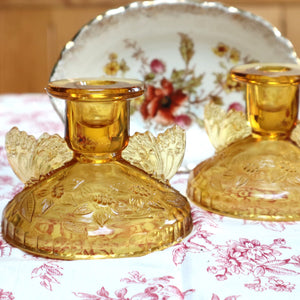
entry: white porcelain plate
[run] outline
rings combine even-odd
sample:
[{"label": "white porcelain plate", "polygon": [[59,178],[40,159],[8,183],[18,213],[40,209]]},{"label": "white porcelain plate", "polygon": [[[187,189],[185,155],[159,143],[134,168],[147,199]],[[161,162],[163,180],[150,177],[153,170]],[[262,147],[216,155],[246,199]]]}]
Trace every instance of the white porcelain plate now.
[{"label": "white porcelain plate", "polygon": [[[142,132],[149,130],[155,134],[163,131],[172,124],[178,124],[187,130],[187,145],[185,157],[182,166],[182,170],[190,170],[201,161],[213,154],[213,149],[203,127],[203,108],[210,100],[222,105],[226,111],[229,107],[244,108],[244,88],[230,80],[228,73],[232,66],[256,61],[263,62],[282,62],[297,63],[297,56],[290,42],[281,36],[280,32],[263,19],[250,13],[217,3],[207,2],[198,3],[190,1],[177,0],[179,1],[150,1],[133,3],[127,7],[111,10],[97,17],[79,31],[73,40],[67,43],[52,73],[50,80],[69,78],[108,76],[134,78],[146,81],[147,95],[131,102],[131,134],[137,131]],[[64,100],[50,99],[62,119],[64,119]]]}]

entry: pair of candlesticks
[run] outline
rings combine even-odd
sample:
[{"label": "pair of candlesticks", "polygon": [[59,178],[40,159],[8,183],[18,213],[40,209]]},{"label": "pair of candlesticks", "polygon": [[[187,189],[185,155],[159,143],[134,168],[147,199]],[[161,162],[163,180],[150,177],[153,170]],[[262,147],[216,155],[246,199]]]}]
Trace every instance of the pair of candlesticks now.
[{"label": "pair of candlesticks", "polygon": [[[217,150],[214,156],[202,162],[190,172],[187,187],[187,198],[170,186],[169,181],[177,171],[182,161],[185,148],[185,131],[176,126],[155,138],[151,133],[129,135],[129,100],[144,95],[144,85],[141,81],[120,79],[86,79],[62,80],[50,82],[47,88],[48,95],[66,100],[66,139],[45,134],[37,140],[14,127],[6,136],[6,147],[8,159],[16,174],[25,184],[25,188],[10,201],[3,212],[2,227],[3,237],[11,244],[27,252],[40,256],[58,259],[82,259],[139,256],[168,247],[179,242],[192,231],[193,225],[189,201],[211,212],[233,217],[265,221],[300,221],[300,150],[297,144],[299,135],[297,126],[300,74],[300,66],[287,64],[250,64],[232,68],[231,75],[234,80],[246,83],[248,121],[244,119],[246,130],[235,136]],[[233,120],[232,126],[237,127]]]}]

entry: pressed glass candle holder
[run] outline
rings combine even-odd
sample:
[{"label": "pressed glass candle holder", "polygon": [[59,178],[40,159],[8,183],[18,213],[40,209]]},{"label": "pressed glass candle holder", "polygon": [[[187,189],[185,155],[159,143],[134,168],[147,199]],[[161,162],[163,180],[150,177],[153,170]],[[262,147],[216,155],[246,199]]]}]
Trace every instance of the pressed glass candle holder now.
[{"label": "pressed glass candle holder", "polygon": [[27,183],[25,187],[6,207],[3,214],[3,236],[11,244],[21,249],[36,255],[58,259],[82,259],[139,256],[157,250],[163,249],[179,241],[191,231],[192,223],[189,203],[186,198],[168,184],[154,178],[149,174],[124,160],[121,154],[128,143],[129,135],[129,100],[142,95],[145,90],[141,82],[133,80],[113,80],[80,79],[76,80],[62,80],[49,83],[47,91],[51,96],[66,100],[66,131],[65,139],[73,154],[73,158],[62,166],[42,176],[37,180]]},{"label": "pressed glass candle holder", "polygon": [[300,70],[299,65],[279,64],[249,64],[235,67],[231,70],[231,75],[234,80],[246,83],[247,101],[247,111],[248,121],[252,129],[252,135],[235,142],[218,152],[211,158],[199,164],[190,174],[187,191],[188,198],[201,207],[209,211],[223,215],[247,219],[270,221],[289,221],[300,220],[300,150],[296,143],[291,140],[291,133],[297,124],[299,94]]}]

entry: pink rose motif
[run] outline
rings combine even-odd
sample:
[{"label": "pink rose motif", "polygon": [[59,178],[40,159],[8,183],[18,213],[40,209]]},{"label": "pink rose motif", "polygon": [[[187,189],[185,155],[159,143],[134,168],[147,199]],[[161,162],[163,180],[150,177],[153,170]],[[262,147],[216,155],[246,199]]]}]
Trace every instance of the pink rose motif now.
[{"label": "pink rose motif", "polygon": [[248,275],[251,271],[253,268],[254,264],[249,261],[248,258],[243,256],[241,252],[236,249],[229,248],[225,253],[221,255],[218,261],[223,263],[227,270],[230,274],[244,274]]},{"label": "pink rose motif", "polygon": [[181,115],[175,116],[175,123],[181,127],[181,128],[186,129],[191,125],[192,121],[192,120],[188,115],[182,114]]},{"label": "pink rose motif", "polygon": [[228,111],[231,110],[239,111],[244,112],[245,110],[245,109],[241,104],[237,102],[233,102],[233,104],[232,102],[228,108]]},{"label": "pink rose motif", "polygon": [[160,60],[158,59],[153,59],[150,64],[151,71],[156,74],[161,74],[165,72],[166,68],[165,64]]},{"label": "pink rose motif", "polygon": [[295,284],[293,283],[283,281],[279,276],[292,276],[299,275],[300,273],[290,268],[292,266],[299,267],[300,256],[295,255],[290,258],[278,259],[282,254],[278,249],[290,249],[285,245],[286,241],[282,238],[275,239],[273,243],[269,245],[263,244],[257,240],[249,240],[245,238],[241,238],[238,240],[229,240],[226,246],[218,246],[213,249],[218,251],[212,255],[217,257],[218,266],[211,266],[207,268],[207,272],[214,274],[215,278],[220,281],[229,279],[227,277],[242,274],[247,275],[249,274],[253,276],[255,282],[243,284],[244,286],[255,291],[260,292],[264,291],[268,289],[278,292],[290,292],[295,289]]},{"label": "pink rose motif", "polygon": [[255,240],[249,241],[251,240],[244,239],[240,239],[240,243],[236,245],[236,247],[237,251],[241,252],[243,256],[254,261],[265,261],[268,259],[275,258],[274,255],[276,250],[272,249],[271,247],[266,245],[262,245],[259,241]]}]

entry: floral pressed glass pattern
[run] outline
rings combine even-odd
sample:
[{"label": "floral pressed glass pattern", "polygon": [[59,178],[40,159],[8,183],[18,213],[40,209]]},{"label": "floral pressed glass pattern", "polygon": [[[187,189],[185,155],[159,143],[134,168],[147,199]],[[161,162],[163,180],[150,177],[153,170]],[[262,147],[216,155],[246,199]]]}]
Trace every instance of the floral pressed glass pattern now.
[{"label": "floral pressed glass pattern", "polygon": [[[248,121],[251,126],[252,134],[236,141],[218,152],[211,158],[199,164],[190,174],[187,191],[188,197],[196,204],[210,211],[228,216],[269,221],[279,221],[300,220],[300,203],[299,199],[300,187],[300,148],[290,139],[291,133],[295,127],[297,121],[300,77],[300,69],[299,65],[283,64],[249,64],[235,67],[231,71],[231,75],[234,80],[246,83],[247,87],[247,109]],[[296,127],[294,136],[297,137]]]},{"label": "floral pressed glass pattern", "polygon": [[[46,143],[50,150],[40,148],[41,140],[35,141],[15,128],[8,134],[6,146],[10,161],[20,161],[24,153],[18,149],[25,148],[27,138],[34,154],[28,155],[32,162],[40,155],[44,158],[46,166],[56,148],[61,152],[61,166],[55,169],[44,167],[44,173],[39,172],[41,163],[34,163],[35,171],[32,176],[20,176],[25,181],[25,187],[5,208],[3,216],[3,236],[10,243],[28,252],[45,257],[61,259],[81,259],[138,256],[143,255],[155,250],[161,250],[179,241],[191,231],[192,223],[189,202],[168,184],[168,180],[174,173],[174,166],[165,167],[167,173],[161,171],[153,175],[145,172],[147,146],[141,151],[136,151],[133,162],[145,159],[145,165],[140,161],[139,168],[122,158],[122,152],[128,144],[129,112],[129,99],[142,95],[144,90],[141,82],[132,80],[110,80],[82,79],[78,80],[62,80],[49,83],[47,90],[52,96],[66,100],[66,143],[72,151],[72,157],[60,139],[53,145]],[[166,137],[178,141],[169,147],[175,147],[168,158],[171,162],[175,160],[179,166],[185,149],[179,142],[182,138],[183,131],[178,128],[166,132]],[[163,136],[152,138],[153,143],[162,143]],[[17,174],[24,174],[24,163]],[[124,156],[130,161],[130,151]],[[155,154],[153,145],[149,152]],[[144,138],[140,137],[137,142],[141,143]],[[131,145],[131,149],[137,149],[137,146]],[[146,133],[144,139],[150,139]],[[58,140],[55,136],[50,139]],[[51,159],[57,162],[60,159]]]}]

